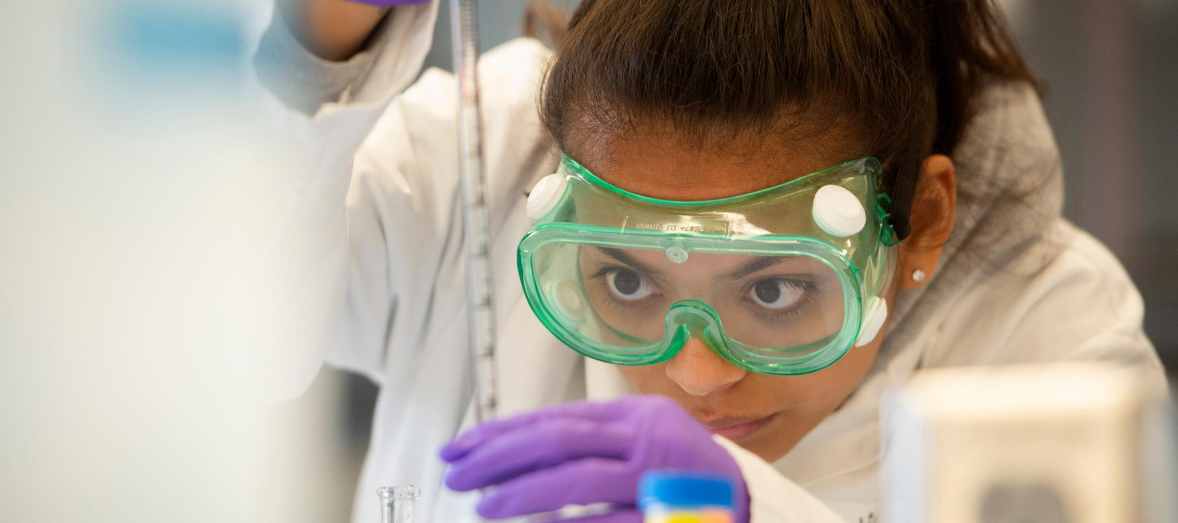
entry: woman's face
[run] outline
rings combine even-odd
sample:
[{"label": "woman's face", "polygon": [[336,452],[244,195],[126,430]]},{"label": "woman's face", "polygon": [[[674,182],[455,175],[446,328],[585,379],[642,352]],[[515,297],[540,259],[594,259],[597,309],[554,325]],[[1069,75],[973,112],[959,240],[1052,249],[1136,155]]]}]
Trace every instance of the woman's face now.
[{"label": "woman's face", "polygon": [[[655,365],[618,367],[627,381],[638,393],[670,396],[714,432],[728,438],[769,461],[780,458],[849,396],[872,366],[883,334],[866,346],[853,348],[834,365],[814,373],[797,376],[772,376],[749,372],[727,361],[698,339],[691,339],[672,359]],[[708,200],[742,194],[770,187],[851,159],[863,154],[814,144],[770,153],[753,143],[737,144],[721,151],[680,146],[675,140],[643,135],[613,144],[605,155],[580,154],[588,168],[616,186],[645,196],[675,200]],[[759,280],[774,281],[781,274],[814,273],[807,268],[771,267],[728,285],[712,284],[733,271],[726,263],[699,259],[690,279],[661,287],[692,290],[742,311],[790,300],[789,307],[800,307],[804,282],[791,286],[757,284]],[[588,282],[594,300],[624,302],[637,295],[646,300],[676,301],[680,296],[658,296],[644,291],[643,283],[633,274],[609,252],[589,248],[581,253],[580,265]],[[615,321],[632,323],[643,317],[641,310],[628,310]],[[646,260],[631,260],[658,272],[659,256]],[[650,322],[656,338],[663,328],[661,315]],[[819,302],[808,305],[811,311],[832,305]],[[896,291],[889,289],[886,297],[890,302]],[[665,310],[662,302],[651,307]]]}]

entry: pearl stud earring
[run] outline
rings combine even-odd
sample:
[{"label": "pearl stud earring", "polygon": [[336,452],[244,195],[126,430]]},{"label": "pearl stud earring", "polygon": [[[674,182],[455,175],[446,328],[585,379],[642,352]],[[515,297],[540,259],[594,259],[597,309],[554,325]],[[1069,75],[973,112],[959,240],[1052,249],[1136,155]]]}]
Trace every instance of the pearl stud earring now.
[{"label": "pearl stud earring", "polygon": [[926,274],[923,270],[919,269],[915,269],[911,277],[914,282],[920,283],[924,281]]}]

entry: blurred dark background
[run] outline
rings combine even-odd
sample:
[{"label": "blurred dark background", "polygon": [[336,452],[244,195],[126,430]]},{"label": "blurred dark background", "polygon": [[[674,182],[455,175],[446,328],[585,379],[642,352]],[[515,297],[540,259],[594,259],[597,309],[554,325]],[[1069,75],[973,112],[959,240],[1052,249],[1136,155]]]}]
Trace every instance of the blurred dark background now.
[{"label": "blurred dark background", "polygon": [[1049,88],[1043,103],[1058,142],[1064,162],[1066,195],[1065,216],[1101,240],[1122,260],[1145,299],[1145,328],[1173,377],[1178,363],[1178,274],[1171,264],[1178,252],[1178,178],[1171,155],[1178,150],[1178,105],[1175,89],[1178,78],[1178,3],[1172,0],[1019,0],[1006,2],[1023,51]]}]

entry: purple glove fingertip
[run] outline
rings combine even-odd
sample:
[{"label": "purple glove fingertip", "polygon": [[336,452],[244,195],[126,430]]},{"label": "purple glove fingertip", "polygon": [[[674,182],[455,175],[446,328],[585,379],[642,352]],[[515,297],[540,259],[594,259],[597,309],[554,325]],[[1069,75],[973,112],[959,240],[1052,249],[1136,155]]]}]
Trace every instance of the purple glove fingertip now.
[{"label": "purple glove fingertip", "polygon": [[536,423],[554,419],[563,419],[567,418],[591,420],[598,420],[609,415],[612,411],[607,404],[585,401],[554,406],[518,416],[486,422],[465,431],[456,439],[442,448],[439,454],[442,460],[448,463],[452,463],[461,459],[482,443],[507,433],[528,428]]},{"label": "purple glove fingertip", "polygon": [[439,456],[445,463],[453,463],[465,457],[478,443],[478,439],[472,432],[468,431],[460,435],[459,437],[443,446],[439,452]]}]

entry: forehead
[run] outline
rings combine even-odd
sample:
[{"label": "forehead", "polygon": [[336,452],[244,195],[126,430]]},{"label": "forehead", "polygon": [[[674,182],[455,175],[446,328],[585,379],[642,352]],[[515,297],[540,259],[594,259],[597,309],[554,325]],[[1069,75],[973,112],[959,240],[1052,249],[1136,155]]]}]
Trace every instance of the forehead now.
[{"label": "forehead", "polygon": [[678,138],[673,133],[637,130],[604,144],[579,153],[578,160],[592,172],[606,181],[625,190],[653,198],[684,201],[715,199],[745,194],[781,184],[863,155],[849,140],[837,137],[832,133],[803,140],[788,140],[752,135],[745,135],[705,144]]}]

